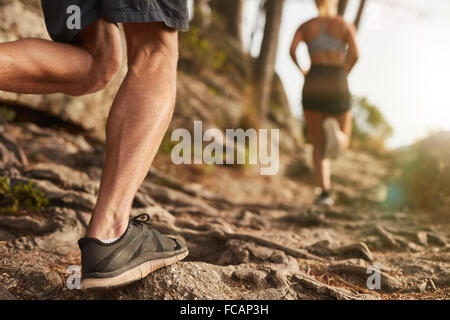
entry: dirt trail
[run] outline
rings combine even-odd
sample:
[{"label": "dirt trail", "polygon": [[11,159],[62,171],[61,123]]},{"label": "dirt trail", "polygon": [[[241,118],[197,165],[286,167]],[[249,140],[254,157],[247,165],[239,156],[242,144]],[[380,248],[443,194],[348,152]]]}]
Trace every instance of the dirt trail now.
[{"label": "dirt trail", "polygon": [[[37,187],[45,192],[50,204],[42,213],[0,214],[0,298],[23,299],[259,299],[365,299],[450,298],[450,258],[448,225],[421,224],[413,213],[384,211],[376,202],[384,193],[383,180],[389,172],[388,163],[363,154],[350,152],[334,166],[338,205],[331,210],[312,206],[314,189],[306,160],[292,167],[293,159],[282,159],[283,166],[280,175],[262,178],[251,167],[244,170],[220,167],[177,167],[169,163],[167,156],[159,155],[149,176],[140,189],[134,201],[133,215],[145,212],[151,214],[151,223],[163,232],[184,237],[190,249],[190,255],[185,261],[153,273],[148,278],[120,289],[86,293],[68,288],[66,282],[71,274],[67,272],[69,266],[81,264],[76,242],[85,232],[95,202],[103,156],[103,148],[81,136],[27,124],[15,124],[0,132],[0,176],[8,176],[13,184],[34,181]],[[372,290],[367,288],[368,269],[374,265],[381,278],[381,288]],[[301,169],[294,178],[292,168]]]}]

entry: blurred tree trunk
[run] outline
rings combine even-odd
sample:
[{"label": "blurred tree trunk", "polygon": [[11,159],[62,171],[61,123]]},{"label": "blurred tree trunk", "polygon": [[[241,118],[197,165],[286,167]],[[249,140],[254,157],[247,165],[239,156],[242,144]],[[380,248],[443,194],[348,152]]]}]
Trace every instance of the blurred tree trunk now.
[{"label": "blurred tree trunk", "polygon": [[358,28],[365,8],[366,2],[366,0],[360,0],[360,3],[356,18],[355,19],[354,24],[356,28]]},{"label": "blurred tree trunk", "polygon": [[339,0],[338,10],[338,14],[342,16],[344,16],[348,3],[348,0]]},{"label": "blurred tree trunk", "polygon": [[284,0],[266,0],[265,6],[266,16],[266,20],[263,39],[259,56],[256,61],[254,67],[254,77],[256,85],[256,91],[258,95],[257,102],[260,112],[260,120],[267,118],[271,94],[273,79],[275,71],[275,67],[278,45],[278,41],[281,23]]},{"label": "blurred tree trunk", "polygon": [[208,0],[195,0],[193,10],[194,8],[194,15],[191,24],[196,27],[205,28],[209,27],[209,25],[211,21],[211,10],[208,4]]},{"label": "blurred tree trunk", "polygon": [[211,0],[211,7],[215,10],[216,14],[222,16],[226,23],[228,33],[237,39],[242,43],[242,25],[243,11],[245,0]]}]

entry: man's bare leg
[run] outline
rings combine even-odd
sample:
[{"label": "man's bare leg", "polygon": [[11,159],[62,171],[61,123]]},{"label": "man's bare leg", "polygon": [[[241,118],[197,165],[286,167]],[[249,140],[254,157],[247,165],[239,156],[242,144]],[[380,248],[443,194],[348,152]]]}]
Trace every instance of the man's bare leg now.
[{"label": "man's bare leg", "polygon": [[61,92],[71,95],[81,95],[97,91],[105,87],[119,68],[122,60],[120,32],[116,25],[103,19],[94,23],[79,34],[76,39],[76,43],[72,44],[58,43],[41,39],[26,39],[5,43],[0,43],[0,90],[22,93],[44,94]]},{"label": "man's bare leg", "polygon": [[147,174],[152,161],[155,156],[171,118],[175,102],[176,90],[176,72],[178,56],[178,34],[176,30],[167,28],[161,23],[124,24],[128,48],[128,73],[116,97],[109,115],[106,130],[106,155],[101,180],[101,184],[96,207],[89,226],[88,236],[104,240],[115,238],[123,234],[128,224],[129,214],[134,197],[140,185]]}]

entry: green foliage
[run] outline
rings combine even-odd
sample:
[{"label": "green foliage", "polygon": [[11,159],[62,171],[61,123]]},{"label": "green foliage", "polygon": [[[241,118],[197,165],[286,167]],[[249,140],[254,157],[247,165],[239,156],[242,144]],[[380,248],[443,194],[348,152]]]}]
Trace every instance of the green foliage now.
[{"label": "green foliage", "polygon": [[368,101],[366,97],[353,97],[353,135],[352,146],[354,149],[367,151],[373,154],[382,155],[386,153],[385,140],[394,134],[392,128],[379,109]]},{"label": "green foliage", "polygon": [[8,123],[13,122],[16,116],[16,112],[6,107],[2,106],[1,108],[0,106],[0,120],[3,120],[7,122]]},{"label": "green foliage", "polygon": [[223,68],[227,59],[227,55],[223,52],[219,50],[209,41],[203,38],[202,35],[201,29],[197,27],[191,27],[190,32],[182,34],[181,38],[184,46],[193,52],[193,53],[196,58],[195,60],[199,62],[204,66],[212,68],[217,71]]},{"label": "green foliage", "polygon": [[34,183],[30,181],[28,184],[19,183],[12,187],[9,180],[7,177],[0,177],[0,213],[17,213],[24,209],[31,211],[40,211],[46,207],[49,203],[49,201],[41,190],[34,187]]}]

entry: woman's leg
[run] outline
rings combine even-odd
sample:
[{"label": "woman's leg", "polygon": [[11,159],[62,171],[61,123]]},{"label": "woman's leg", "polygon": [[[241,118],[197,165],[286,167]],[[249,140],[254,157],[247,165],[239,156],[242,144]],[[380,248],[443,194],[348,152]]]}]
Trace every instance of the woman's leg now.
[{"label": "woman's leg", "polygon": [[339,123],[340,128],[345,138],[340,141],[341,145],[341,151],[345,151],[350,147],[350,143],[351,139],[353,123],[352,120],[352,114],[350,110],[349,111],[342,113],[338,115],[330,115],[330,117],[332,117],[336,119]]},{"label": "woman's leg", "polygon": [[313,146],[313,156],[314,168],[317,180],[322,190],[327,191],[331,190],[330,169],[330,164],[329,160],[324,158],[324,148],[325,140],[324,133],[322,127],[323,121],[327,115],[321,112],[308,110],[304,110],[305,121],[307,129],[308,137]]}]

